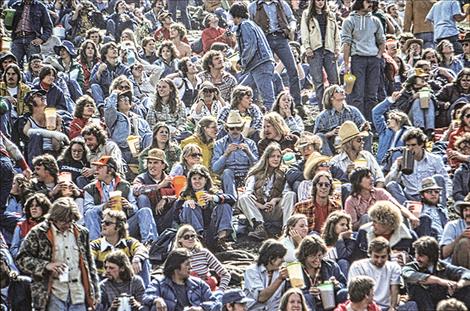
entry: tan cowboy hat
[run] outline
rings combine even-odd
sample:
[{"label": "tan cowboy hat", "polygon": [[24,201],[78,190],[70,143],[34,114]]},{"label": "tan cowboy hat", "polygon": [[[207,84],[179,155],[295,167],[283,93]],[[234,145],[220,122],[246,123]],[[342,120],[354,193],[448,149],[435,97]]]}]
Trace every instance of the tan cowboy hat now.
[{"label": "tan cowboy hat", "polygon": [[423,179],[421,184],[421,188],[419,191],[420,193],[425,191],[432,190],[442,190],[442,187],[439,186],[433,177],[428,177]]},{"label": "tan cowboy hat", "polygon": [[311,180],[314,176],[314,171],[313,173],[314,168],[316,170],[320,164],[324,163],[328,163],[330,161],[330,157],[322,155],[320,153],[314,152],[316,153],[311,154],[307,160],[305,166],[303,173],[304,175],[305,180]]},{"label": "tan cowboy hat", "polygon": [[238,110],[231,110],[229,113],[227,120],[225,124],[228,127],[241,127],[244,125],[244,121],[240,114]]},{"label": "tan cowboy hat", "polygon": [[295,145],[296,149],[300,149],[309,145],[311,145],[315,144],[317,136],[316,135],[312,133],[307,131],[303,131],[300,136]]},{"label": "tan cowboy hat", "polygon": [[455,206],[455,209],[460,216],[461,217],[463,217],[463,208],[466,207],[470,206],[470,193],[468,194],[467,194],[463,201],[459,201],[455,203],[454,208]]},{"label": "tan cowboy hat", "polygon": [[166,161],[166,156],[163,150],[161,150],[157,148],[153,148],[148,151],[148,154],[146,158],[148,160],[150,159],[155,160],[159,160],[163,162],[167,167],[168,165]]},{"label": "tan cowboy hat", "polygon": [[341,141],[341,145],[342,145],[359,136],[365,137],[369,135],[367,131],[360,132],[358,128],[354,122],[350,121],[345,121],[341,126],[339,130],[338,135],[340,137]]}]

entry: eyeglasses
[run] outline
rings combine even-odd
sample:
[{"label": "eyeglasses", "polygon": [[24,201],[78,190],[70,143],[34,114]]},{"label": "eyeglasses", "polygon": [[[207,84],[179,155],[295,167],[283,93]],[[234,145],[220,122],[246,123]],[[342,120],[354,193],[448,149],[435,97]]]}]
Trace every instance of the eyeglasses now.
[{"label": "eyeglasses", "polygon": [[327,162],[323,162],[319,164],[318,167],[323,168],[329,168],[330,166],[331,165]]},{"label": "eyeglasses", "polygon": [[194,153],[189,155],[191,156],[189,157],[197,158],[195,157],[200,157],[204,156],[200,153]]},{"label": "eyeglasses", "polygon": [[314,260],[320,260],[321,262],[322,258],[323,260],[324,254],[320,253],[316,255],[309,255],[308,257]]},{"label": "eyeglasses", "polygon": [[196,237],[196,235],[194,234],[187,234],[183,236],[183,240],[188,240],[197,238]]},{"label": "eyeglasses", "polygon": [[320,182],[317,184],[319,187],[328,188],[332,185],[330,183],[326,182]]},{"label": "eyeglasses", "polygon": [[228,129],[232,131],[240,131],[244,128],[242,127],[229,127]]},{"label": "eyeglasses", "polygon": [[118,88],[121,89],[128,89],[129,91],[130,87],[130,86],[126,84],[127,85],[119,85]]},{"label": "eyeglasses", "polygon": [[464,117],[466,118],[470,118],[470,114],[465,114]]},{"label": "eyeglasses", "polygon": [[428,190],[424,191],[426,194],[439,194],[440,192],[440,190]]},{"label": "eyeglasses", "polygon": [[117,223],[113,222],[107,221],[102,221],[101,224],[107,226],[109,226],[113,224],[115,225]]},{"label": "eyeglasses", "polygon": [[120,97],[119,100],[121,102],[129,103],[130,101],[131,100],[127,97]]}]

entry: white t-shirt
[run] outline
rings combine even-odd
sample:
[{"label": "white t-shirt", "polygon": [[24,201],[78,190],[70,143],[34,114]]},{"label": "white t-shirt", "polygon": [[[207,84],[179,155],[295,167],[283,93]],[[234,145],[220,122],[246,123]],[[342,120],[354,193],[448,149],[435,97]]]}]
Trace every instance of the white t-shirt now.
[{"label": "white t-shirt", "polygon": [[371,259],[367,258],[361,260],[355,261],[351,266],[349,271],[348,280],[356,276],[369,276],[375,280],[374,297],[375,302],[382,307],[390,307],[390,285],[395,285],[400,284],[400,279],[401,269],[397,262],[387,261],[383,267],[379,268],[372,264]]}]

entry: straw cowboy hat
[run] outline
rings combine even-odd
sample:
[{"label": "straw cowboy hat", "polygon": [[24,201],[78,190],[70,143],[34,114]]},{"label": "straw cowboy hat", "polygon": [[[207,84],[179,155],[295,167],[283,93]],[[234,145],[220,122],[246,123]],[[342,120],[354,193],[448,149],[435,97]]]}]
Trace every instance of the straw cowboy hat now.
[{"label": "straw cowboy hat", "polygon": [[308,159],[306,162],[305,167],[303,172],[305,180],[310,180],[313,178],[314,174],[313,175],[313,170],[318,168],[319,165],[323,163],[327,163],[330,161],[330,157],[322,155],[318,153],[313,153]]},{"label": "straw cowboy hat", "polygon": [[463,201],[456,202],[454,206],[457,212],[460,216],[461,217],[463,217],[463,208],[465,207],[469,207],[470,205],[470,193],[468,194],[467,194]]},{"label": "straw cowboy hat", "polygon": [[350,121],[345,121],[341,126],[339,130],[338,135],[340,137],[341,141],[341,146],[353,139],[360,136],[361,137],[366,137],[369,135],[367,131],[360,132],[358,128],[354,122]]},{"label": "straw cowboy hat", "polygon": [[316,135],[310,132],[306,131],[305,131],[301,133],[301,134],[295,145],[296,148],[299,149],[306,147],[306,146],[315,144],[318,140]]},{"label": "straw cowboy hat", "polygon": [[244,121],[240,114],[238,110],[231,110],[229,113],[227,120],[225,124],[226,126],[230,128],[233,127],[241,127],[244,125]]},{"label": "straw cowboy hat", "polygon": [[405,44],[404,45],[404,50],[407,51],[411,45],[411,44],[415,43],[419,45],[420,45],[420,46],[422,50],[423,44],[424,43],[422,39],[418,39],[414,38],[412,39],[410,39],[406,40]]},{"label": "straw cowboy hat", "polygon": [[428,177],[423,179],[421,185],[421,189],[418,191],[421,193],[430,190],[442,190],[442,187],[439,186],[433,177]]}]

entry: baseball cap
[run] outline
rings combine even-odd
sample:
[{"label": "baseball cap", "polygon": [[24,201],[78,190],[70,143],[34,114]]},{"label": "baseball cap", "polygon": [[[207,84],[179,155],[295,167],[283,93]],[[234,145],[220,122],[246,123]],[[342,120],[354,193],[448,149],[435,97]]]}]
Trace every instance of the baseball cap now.
[{"label": "baseball cap", "polygon": [[107,166],[114,169],[115,170],[117,170],[117,164],[115,160],[110,156],[101,156],[99,160],[91,163],[92,165],[103,166]]},{"label": "baseball cap", "polygon": [[240,289],[232,289],[225,291],[225,292],[222,298],[222,304],[224,305],[228,303],[234,303],[243,304],[251,302],[254,302],[254,300],[250,298],[246,297],[245,293]]}]

